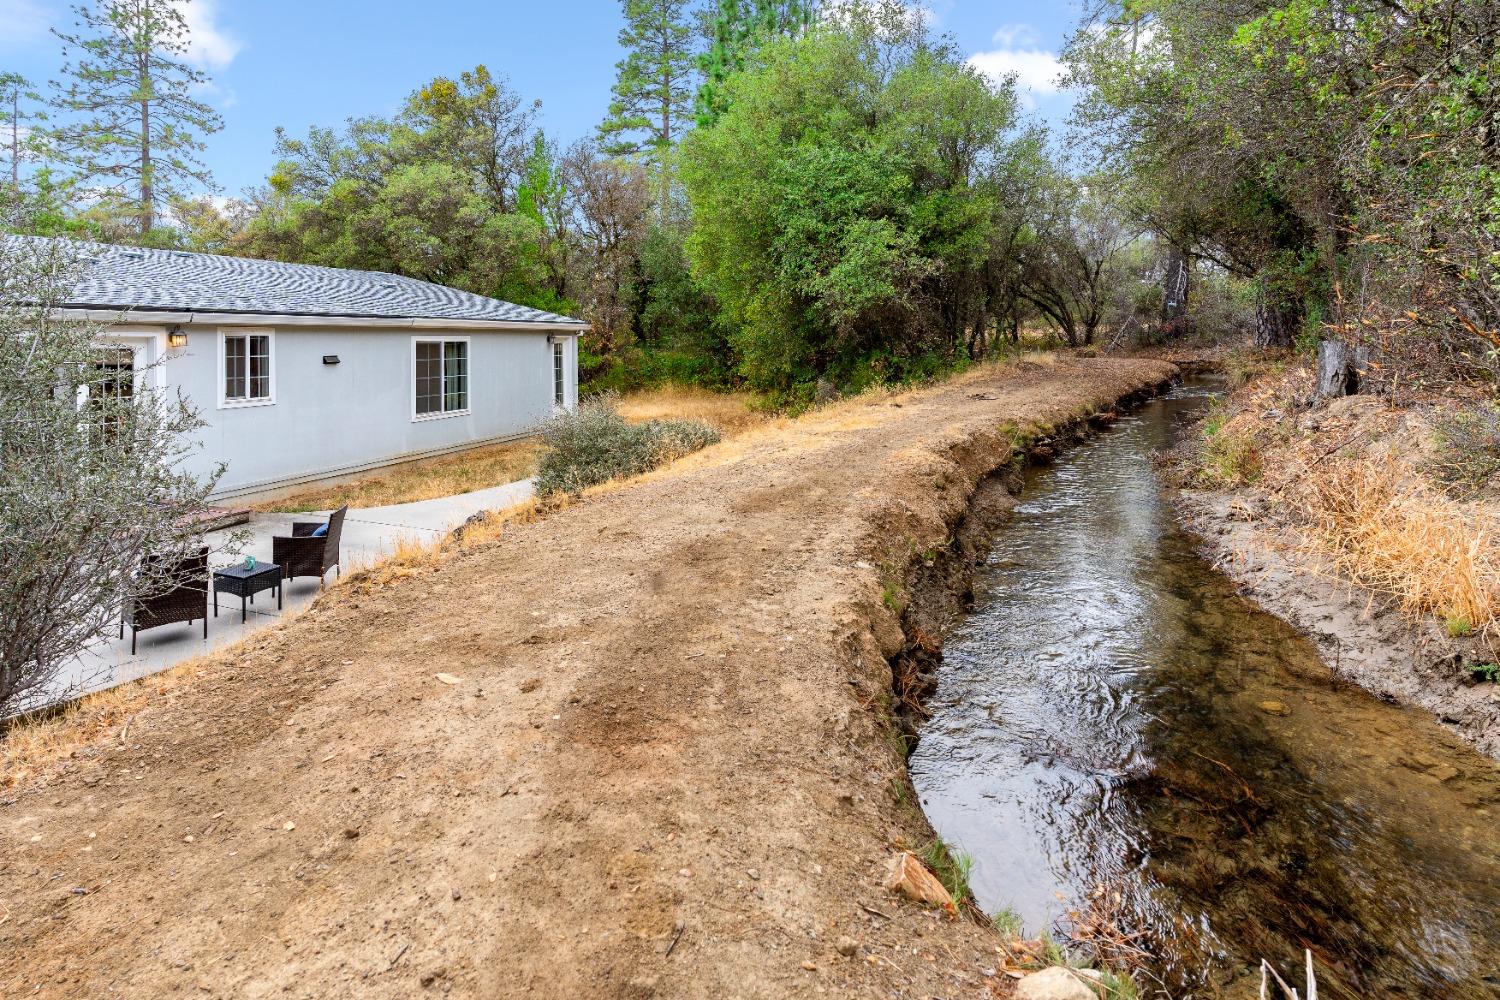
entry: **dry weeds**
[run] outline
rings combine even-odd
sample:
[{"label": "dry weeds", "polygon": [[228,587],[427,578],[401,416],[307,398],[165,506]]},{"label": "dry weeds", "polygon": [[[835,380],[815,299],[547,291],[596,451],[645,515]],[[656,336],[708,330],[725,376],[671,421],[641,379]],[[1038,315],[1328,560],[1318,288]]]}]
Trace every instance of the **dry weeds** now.
[{"label": "dry weeds", "polygon": [[1434,614],[1444,620],[1453,634],[1500,632],[1500,537],[1496,536],[1493,514],[1485,516],[1432,488],[1396,459],[1353,457],[1308,469],[1298,478],[1296,495],[1303,505],[1308,548],[1341,577],[1399,600],[1404,611],[1413,614]]},{"label": "dry weeds", "polygon": [[540,438],[533,437],[472,450],[386,470],[376,476],[317,489],[291,497],[258,504],[251,509],[263,511],[300,512],[330,510],[347,503],[352,508],[367,508],[446,497],[502,485],[530,477],[535,474],[543,450]]},{"label": "dry weeds", "polygon": [[762,426],[772,419],[766,412],[754,409],[755,396],[747,392],[715,392],[694,387],[669,385],[660,388],[631,393],[620,398],[617,407],[618,413],[633,424],[655,419],[662,420],[688,419],[708,423],[726,437]]},{"label": "dry weeds", "polygon": [[138,713],[175,692],[201,675],[210,658],[201,657],[136,681],[83,697],[59,710],[10,720],[0,739],[0,791],[13,789],[50,770],[61,761],[76,756],[89,746],[117,732],[122,742],[126,739],[130,722]]}]

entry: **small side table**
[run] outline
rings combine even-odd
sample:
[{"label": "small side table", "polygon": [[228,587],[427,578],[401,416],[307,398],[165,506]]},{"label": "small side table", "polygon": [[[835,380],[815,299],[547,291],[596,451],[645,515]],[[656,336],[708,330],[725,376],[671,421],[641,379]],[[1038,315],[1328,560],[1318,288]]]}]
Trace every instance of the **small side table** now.
[{"label": "small side table", "polygon": [[275,589],[279,611],[282,607],[282,590],[283,572],[279,564],[258,562],[253,569],[247,569],[241,564],[213,571],[213,607],[215,618],[218,614],[218,594],[222,592],[242,597],[242,623],[247,622],[247,607],[257,592]]}]

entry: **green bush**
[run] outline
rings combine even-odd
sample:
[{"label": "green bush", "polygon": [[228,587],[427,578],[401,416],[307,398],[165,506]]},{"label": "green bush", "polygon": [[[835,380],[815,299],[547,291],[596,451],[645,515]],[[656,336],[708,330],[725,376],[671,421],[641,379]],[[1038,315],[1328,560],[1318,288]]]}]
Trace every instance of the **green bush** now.
[{"label": "green bush", "polygon": [[684,420],[654,420],[632,425],[617,413],[615,394],[606,393],[583,400],[575,411],[559,414],[544,428],[543,439],[550,449],[542,460],[535,488],[540,497],[559,493],[578,494],[588,487],[616,478],[639,474],[721,440],[719,432],[708,424]]},{"label": "green bush", "polygon": [[1490,405],[1437,414],[1435,424],[1437,450],[1432,463],[1436,478],[1462,496],[1474,496],[1492,492],[1500,487],[1500,407]]}]

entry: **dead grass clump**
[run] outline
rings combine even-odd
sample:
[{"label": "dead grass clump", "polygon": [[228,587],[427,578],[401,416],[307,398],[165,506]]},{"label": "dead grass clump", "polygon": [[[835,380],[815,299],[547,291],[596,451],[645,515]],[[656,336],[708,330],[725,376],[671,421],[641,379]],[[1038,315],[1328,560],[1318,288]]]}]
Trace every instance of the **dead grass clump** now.
[{"label": "dead grass clump", "polygon": [[653,420],[693,420],[708,424],[727,437],[762,426],[773,418],[767,413],[754,408],[756,397],[749,392],[716,392],[695,387],[670,384],[659,388],[631,393],[620,398],[616,405],[616,411],[630,423],[641,423]]},{"label": "dead grass clump", "polygon": [[1451,627],[1462,622],[1464,631],[1493,634],[1500,630],[1500,546],[1494,522],[1433,489],[1393,459],[1352,458],[1307,468],[1298,479],[1293,500],[1301,506],[1309,551],[1346,579],[1399,600],[1406,613],[1438,615]]},{"label": "dead grass clump", "polygon": [[265,511],[298,512],[332,510],[347,502],[351,508],[367,508],[446,497],[507,484],[535,475],[543,452],[541,438],[532,438],[476,449],[391,469],[376,476],[314,490],[291,497],[258,504],[253,509]]},{"label": "dead grass clump", "polygon": [[49,771],[62,761],[118,730],[124,737],[128,732],[129,721],[152,702],[197,678],[201,673],[208,658],[198,658],[166,671],[78,699],[59,710],[11,719],[0,733],[0,791],[16,788]]}]

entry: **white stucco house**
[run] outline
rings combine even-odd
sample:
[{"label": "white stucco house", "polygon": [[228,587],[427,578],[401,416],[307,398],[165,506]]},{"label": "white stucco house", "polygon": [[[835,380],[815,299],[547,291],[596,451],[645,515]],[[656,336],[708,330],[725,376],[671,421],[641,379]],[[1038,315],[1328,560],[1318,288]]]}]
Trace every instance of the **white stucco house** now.
[{"label": "white stucco house", "polygon": [[163,250],[88,245],[81,278],[58,312],[106,324],[100,363],[121,372],[121,391],[140,391],[143,380],[180,389],[207,422],[192,471],[206,473],[222,461],[228,465],[214,498],[219,501],[260,499],[379,468],[524,436],[577,399],[577,339],[587,325],[574,319],[413,279],[386,274]]}]

